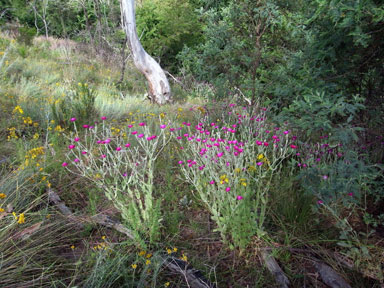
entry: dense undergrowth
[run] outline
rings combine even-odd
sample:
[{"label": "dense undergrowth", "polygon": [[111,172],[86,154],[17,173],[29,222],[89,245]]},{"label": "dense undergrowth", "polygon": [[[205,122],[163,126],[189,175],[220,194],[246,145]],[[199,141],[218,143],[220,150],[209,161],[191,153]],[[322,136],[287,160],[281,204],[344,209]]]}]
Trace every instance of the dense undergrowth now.
[{"label": "dense undergrowth", "polygon": [[[57,40],[35,40],[34,45],[26,45],[3,35],[0,39],[0,97],[2,112],[0,131],[3,139],[1,143],[0,226],[0,287],[189,287],[184,278],[169,272],[162,264],[161,254],[172,255],[190,263],[219,287],[275,287],[275,283],[260,258],[260,251],[270,251],[291,281],[292,287],[323,287],[313,266],[313,258],[324,261],[348,280],[353,287],[378,287],[383,280],[384,193],[381,165],[376,163],[365,144],[348,137],[352,134],[340,127],[338,138],[323,132],[322,127],[310,127],[305,131],[298,129],[303,126],[280,120],[262,103],[249,106],[239,101],[206,102],[197,90],[186,92],[175,86],[177,103],[162,107],[150,105],[144,97],[145,85],[142,77],[129,68],[123,87],[116,84],[120,79],[119,69],[112,63],[104,63],[83,52],[73,42],[57,46]],[[89,218],[98,214],[106,214],[122,222],[134,235],[133,240],[117,231],[92,223]],[[65,217],[48,199],[48,189],[55,190],[74,213],[73,217]]]}]

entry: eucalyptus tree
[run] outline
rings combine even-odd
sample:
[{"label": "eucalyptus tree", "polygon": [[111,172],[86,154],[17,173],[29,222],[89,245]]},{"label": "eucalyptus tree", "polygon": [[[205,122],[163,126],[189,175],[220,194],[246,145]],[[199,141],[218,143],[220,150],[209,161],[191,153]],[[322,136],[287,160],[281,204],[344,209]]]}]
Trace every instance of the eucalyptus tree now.
[{"label": "eucalyptus tree", "polygon": [[160,66],[144,49],[141,44],[137,33],[135,15],[135,0],[121,0],[122,23],[127,37],[133,60],[135,65],[146,78],[149,86],[149,97],[154,102],[161,105],[171,101],[171,91],[169,83],[164,71]]}]

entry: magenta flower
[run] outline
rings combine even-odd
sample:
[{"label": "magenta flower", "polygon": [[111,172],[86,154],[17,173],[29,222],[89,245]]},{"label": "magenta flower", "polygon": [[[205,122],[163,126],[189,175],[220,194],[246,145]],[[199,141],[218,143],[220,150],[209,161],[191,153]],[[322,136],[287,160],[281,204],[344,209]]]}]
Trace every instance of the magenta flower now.
[{"label": "magenta flower", "polygon": [[264,142],[263,145],[267,147],[268,145],[269,147],[269,143],[268,142]]},{"label": "magenta flower", "polygon": [[166,127],[165,123],[164,125],[163,123],[161,126],[160,124],[160,129],[165,129]]},{"label": "magenta flower", "polygon": [[74,117],[70,119],[71,122],[75,122],[77,119]]},{"label": "magenta flower", "polygon": [[106,120],[108,118],[105,116],[103,116],[102,115],[101,120]]},{"label": "magenta flower", "polygon": [[67,162],[63,162],[62,165],[62,167],[64,167],[68,166],[68,163]]},{"label": "magenta flower", "polygon": [[208,183],[210,184],[215,184],[215,181],[213,180]]},{"label": "magenta flower", "polygon": [[320,205],[324,203],[322,200],[318,200],[317,203]]},{"label": "magenta flower", "polygon": [[239,195],[235,198],[238,200],[240,200],[244,199],[244,197]]},{"label": "magenta flower", "polygon": [[104,141],[103,140],[104,144],[107,144],[111,142],[111,140],[109,138],[107,139]]},{"label": "magenta flower", "polygon": [[175,131],[175,128],[171,128],[169,129],[170,131],[171,132]]},{"label": "magenta flower", "polygon": [[232,188],[228,187],[224,190],[227,192],[231,191],[231,189]]},{"label": "magenta flower", "polygon": [[121,147],[117,147],[116,150],[117,151],[121,151],[122,148]]},{"label": "magenta flower", "polygon": [[99,157],[104,158],[106,158],[106,156],[107,155],[103,154]]},{"label": "magenta flower", "polygon": [[139,122],[139,126],[145,126],[147,124],[145,122],[141,122],[140,124]]},{"label": "magenta flower", "polygon": [[125,148],[126,146],[127,148],[131,146],[131,145],[132,144],[129,143],[125,144]]},{"label": "magenta flower", "polygon": [[84,155],[88,153],[85,151],[80,152]]},{"label": "magenta flower", "polygon": [[218,156],[219,158],[223,156],[223,154],[225,153],[221,152],[217,154],[217,158]]},{"label": "magenta flower", "polygon": [[348,196],[353,196],[353,194],[354,193],[350,192],[349,191]]},{"label": "magenta flower", "polygon": [[256,143],[259,147],[260,146],[263,144],[261,141],[256,141]]},{"label": "magenta flower", "polygon": [[75,140],[73,141],[77,142],[81,139],[78,137],[77,137],[73,139]]},{"label": "magenta flower", "polygon": [[183,161],[178,161],[178,164],[181,164],[179,165],[183,164]]},{"label": "magenta flower", "polygon": [[297,146],[292,144],[289,146],[293,149],[296,149],[297,147]]},{"label": "magenta flower", "polygon": [[140,134],[136,137],[140,138],[144,137],[144,134]]},{"label": "magenta flower", "polygon": [[98,139],[97,144],[102,144],[103,141],[99,140]]},{"label": "magenta flower", "polygon": [[89,128],[89,125],[83,125],[83,128]]},{"label": "magenta flower", "polygon": [[74,162],[78,163],[79,161],[80,163],[80,159],[76,158],[75,157]]},{"label": "magenta flower", "polygon": [[133,135],[135,135],[139,132],[135,131],[132,131],[131,134]]},{"label": "magenta flower", "polygon": [[76,146],[72,144],[73,145],[69,145],[68,148],[70,149],[74,149]]},{"label": "magenta flower", "polygon": [[131,124],[127,126],[129,127],[127,128],[132,128],[134,126]]},{"label": "magenta flower", "polygon": [[263,164],[263,162],[257,162],[257,163],[258,166],[262,166]]}]

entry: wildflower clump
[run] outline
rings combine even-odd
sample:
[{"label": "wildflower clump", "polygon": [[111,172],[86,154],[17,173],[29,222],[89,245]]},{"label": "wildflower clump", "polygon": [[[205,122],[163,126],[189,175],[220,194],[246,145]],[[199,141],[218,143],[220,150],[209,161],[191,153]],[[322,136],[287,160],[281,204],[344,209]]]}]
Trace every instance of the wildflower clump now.
[{"label": "wildflower clump", "polygon": [[160,221],[160,201],[154,196],[154,176],[155,162],[168,140],[163,129],[159,129],[156,133],[151,131],[148,123],[142,122],[135,124],[124,125],[118,128],[114,122],[109,120],[105,117],[101,117],[101,122],[94,125],[83,124],[82,129],[85,136],[79,137],[76,122],[73,122],[75,132],[70,136],[67,155],[67,160],[61,164],[72,172],[80,175],[95,183],[120,212],[125,223],[131,230],[135,231],[137,239],[145,236],[154,241],[159,235]]},{"label": "wildflower clump", "polygon": [[265,234],[263,227],[268,199],[268,194],[273,175],[282,167],[283,160],[293,154],[293,149],[289,146],[295,143],[289,133],[283,133],[288,130],[275,126],[266,120],[266,112],[262,109],[253,109],[249,107],[238,108],[234,105],[230,105],[225,110],[223,117],[219,121],[211,122],[206,118],[200,118],[198,125],[185,125],[189,133],[183,132],[173,134],[183,148],[180,157],[179,166],[187,181],[194,186],[201,200],[209,210],[223,239],[232,247],[245,248],[254,235],[261,237]]}]

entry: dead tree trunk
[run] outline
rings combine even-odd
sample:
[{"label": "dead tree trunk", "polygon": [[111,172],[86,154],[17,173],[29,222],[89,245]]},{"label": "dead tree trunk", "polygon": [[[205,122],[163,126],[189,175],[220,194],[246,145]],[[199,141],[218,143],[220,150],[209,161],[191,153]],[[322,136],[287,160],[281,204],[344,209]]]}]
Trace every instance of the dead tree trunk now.
[{"label": "dead tree trunk", "polygon": [[121,5],[122,21],[125,32],[127,36],[135,66],[143,73],[147,80],[149,85],[149,96],[152,101],[161,105],[171,101],[171,92],[169,83],[164,72],[160,66],[151,56],[146,53],[139,40],[136,29],[135,12],[135,0],[121,0]]}]

